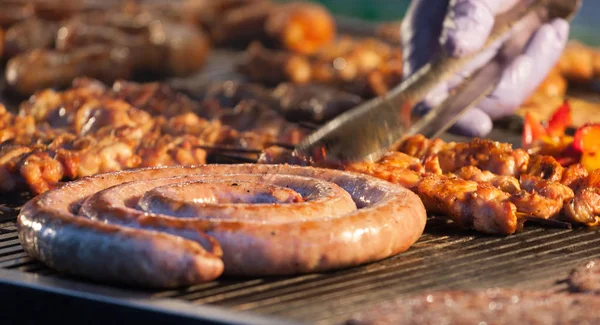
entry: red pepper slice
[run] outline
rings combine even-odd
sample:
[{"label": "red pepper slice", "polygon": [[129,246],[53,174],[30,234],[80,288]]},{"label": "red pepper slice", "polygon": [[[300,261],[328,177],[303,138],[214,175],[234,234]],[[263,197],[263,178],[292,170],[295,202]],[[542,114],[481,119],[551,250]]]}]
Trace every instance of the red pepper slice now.
[{"label": "red pepper slice", "polygon": [[574,136],[573,147],[581,152],[591,152],[600,151],[600,123],[589,123],[584,125],[577,129]]},{"label": "red pepper slice", "polygon": [[571,110],[569,102],[566,99],[561,106],[555,111],[549,120],[548,125],[546,131],[549,136],[559,136],[563,135],[567,127],[572,124],[572,119]]},{"label": "red pepper slice", "polygon": [[546,130],[540,122],[534,118],[530,112],[526,112],[525,116],[522,137],[522,147],[527,148],[535,141],[548,134]]}]

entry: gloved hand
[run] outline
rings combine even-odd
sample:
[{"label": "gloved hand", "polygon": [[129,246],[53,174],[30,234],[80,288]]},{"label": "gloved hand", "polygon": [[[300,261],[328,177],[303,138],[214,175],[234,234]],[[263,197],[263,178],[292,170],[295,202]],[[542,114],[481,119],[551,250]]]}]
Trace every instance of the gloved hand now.
[{"label": "gloved hand", "polygon": [[[413,0],[403,21],[401,31],[404,55],[404,78],[409,77],[429,61],[440,50],[455,56],[461,56],[474,51],[484,45],[494,24],[494,17],[499,13],[504,12],[516,4],[519,0]],[[493,120],[511,114],[531,95],[557,62],[568,40],[569,24],[565,20],[557,19],[543,26],[533,35],[524,51],[503,73],[502,79],[494,91],[477,106],[466,112],[448,132],[476,137],[486,136],[493,128]],[[424,113],[433,106],[442,102],[461,79],[493,58],[495,52],[492,50],[480,55],[462,72],[445,84],[428,94],[423,102],[414,107],[420,113]],[[514,32],[506,37],[517,37]]]}]

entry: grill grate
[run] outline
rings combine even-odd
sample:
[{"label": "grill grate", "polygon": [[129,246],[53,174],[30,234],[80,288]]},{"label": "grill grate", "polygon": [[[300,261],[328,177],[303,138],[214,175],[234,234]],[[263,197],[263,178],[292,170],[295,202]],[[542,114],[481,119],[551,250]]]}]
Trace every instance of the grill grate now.
[{"label": "grill grate", "polygon": [[[406,253],[377,263],[331,273],[306,275],[295,277],[255,279],[224,279],[179,290],[171,290],[146,293],[150,299],[174,299],[195,304],[221,306],[233,310],[322,324],[331,324],[342,320],[357,310],[394,297],[435,289],[467,289],[500,286],[562,290],[566,287],[562,281],[573,267],[592,258],[600,257],[600,237],[596,229],[546,229],[527,225],[522,232],[508,237],[497,237],[483,236],[464,230],[453,229],[451,224],[443,219],[431,218],[422,238]],[[68,278],[27,257],[18,241],[14,222],[6,222],[0,226],[0,268],[54,277]]]}]

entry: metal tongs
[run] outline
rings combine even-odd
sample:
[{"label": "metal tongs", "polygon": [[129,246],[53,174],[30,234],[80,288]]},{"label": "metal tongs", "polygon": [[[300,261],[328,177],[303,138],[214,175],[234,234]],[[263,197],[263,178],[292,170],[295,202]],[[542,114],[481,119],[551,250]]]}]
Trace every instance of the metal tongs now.
[{"label": "metal tongs", "polygon": [[[430,63],[385,95],[362,104],[338,116],[310,135],[294,149],[295,155],[318,164],[334,164],[364,161],[371,162],[379,160],[384,154],[395,147],[407,136],[421,134],[427,137],[436,137],[446,130],[468,109],[474,106],[491,93],[501,78],[504,67],[511,63],[523,51],[530,37],[540,26],[556,18],[571,20],[581,5],[581,0],[522,0],[511,10],[496,17],[496,23],[484,47],[475,53],[465,57],[455,58],[442,54]],[[413,112],[414,105],[423,100],[424,96],[441,83],[446,81],[462,69],[472,60],[486,50],[501,45],[496,56],[487,64],[465,79],[447,99],[420,118],[415,116]],[[510,29],[519,29],[519,37],[512,38],[501,43]]]}]

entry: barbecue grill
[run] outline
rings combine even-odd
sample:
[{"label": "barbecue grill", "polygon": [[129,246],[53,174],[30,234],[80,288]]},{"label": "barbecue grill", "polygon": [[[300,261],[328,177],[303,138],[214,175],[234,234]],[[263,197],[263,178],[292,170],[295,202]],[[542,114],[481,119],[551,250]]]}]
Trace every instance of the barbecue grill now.
[{"label": "barbecue grill", "polygon": [[[391,298],[437,289],[470,289],[496,287],[567,290],[564,280],[572,268],[600,255],[600,236],[597,229],[583,228],[567,229],[558,224],[550,227],[527,223],[522,231],[507,237],[494,237],[460,229],[444,218],[430,216],[424,235],[405,253],[379,262],[334,272],[287,277],[253,278],[222,278],[210,283],[177,290],[153,291],[111,286],[79,279],[55,271],[28,257],[18,241],[15,220],[19,207],[29,198],[26,194],[0,198],[3,204],[0,213],[0,304],[3,318],[9,319],[57,321],[63,322],[71,317],[81,323],[93,323],[129,319],[139,321],[222,324],[299,324],[303,323],[332,324],[345,320],[355,312]],[[228,52],[214,51],[209,64],[196,79],[231,79],[230,65],[235,56]],[[518,128],[505,126],[494,130],[490,138],[516,145],[521,141]],[[370,26],[359,26],[359,21],[340,21],[340,29],[347,32],[369,34]],[[465,140],[447,135],[444,140]]]}]

